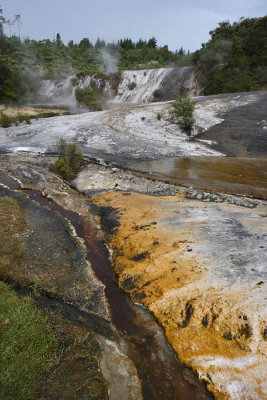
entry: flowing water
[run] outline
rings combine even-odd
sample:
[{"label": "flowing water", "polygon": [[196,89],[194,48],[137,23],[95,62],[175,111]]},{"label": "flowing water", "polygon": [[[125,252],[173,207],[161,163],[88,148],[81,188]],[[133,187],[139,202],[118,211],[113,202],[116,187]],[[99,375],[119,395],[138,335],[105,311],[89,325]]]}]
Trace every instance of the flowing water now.
[{"label": "flowing water", "polygon": [[[204,384],[198,381],[196,377],[178,361],[174,352],[165,339],[164,333],[150,313],[138,305],[134,304],[119,288],[114,277],[108,250],[102,240],[98,237],[95,227],[85,218],[73,212],[65,210],[52,201],[43,196],[40,191],[30,190],[23,190],[30,198],[58,213],[71,221],[79,237],[83,238],[87,249],[87,257],[98,279],[104,283],[106,296],[109,304],[113,324],[126,344],[127,354],[133,361],[136,366],[141,383],[144,400],[198,400],[213,399],[212,395],[208,392]],[[40,305],[48,307],[60,313],[66,317],[87,327],[102,335],[106,333],[109,338],[113,331],[99,321],[92,321],[90,316],[86,317],[86,313],[79,310],[72,306],[66,305],[55,299],[40,297],[38,301]],[[19,184],[2,171],[0,171],[0,182],[15,190],[19,188]]]},{"label": "flowing water", "polygon": [[158,179],[173,184],[188,186],[213,192],[219,192],[257,197],[267,199],[267,159],[255,158],[219,157],[171,157],[157,160],[139,161],[135,161],[126,163],[127,168],[147,174],[152,178]]}]

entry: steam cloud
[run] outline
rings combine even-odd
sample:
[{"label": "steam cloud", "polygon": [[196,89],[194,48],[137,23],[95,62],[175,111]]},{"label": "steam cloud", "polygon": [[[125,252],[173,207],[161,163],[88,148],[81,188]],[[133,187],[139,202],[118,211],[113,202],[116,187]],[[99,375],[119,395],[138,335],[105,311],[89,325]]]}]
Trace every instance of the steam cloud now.
[{"label": "steam cloud", "polygon": [[116,73],[118,70],[118,58],[115,57],[109,53],[106,49],[102,49],[101,52],[101,64],[103,72],[109,75],[109,74]]}]

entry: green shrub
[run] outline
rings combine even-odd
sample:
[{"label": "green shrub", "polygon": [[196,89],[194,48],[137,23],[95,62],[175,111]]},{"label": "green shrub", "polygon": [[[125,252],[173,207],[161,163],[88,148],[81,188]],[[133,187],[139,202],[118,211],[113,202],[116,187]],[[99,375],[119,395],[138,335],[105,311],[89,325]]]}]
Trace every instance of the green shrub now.
[{"label": "green shrub", "polygon": [[132,82],[128,84],[128,89],[131,90],[135,89],[137,85],[135,82]]},{"label": "green shrub", "polygon": [[193,115],[195,107],[195,102],[194,102],[186,95],[178,97],[177,97],[173,104],[172,103],[171,113],[174,118],[176,123],[180,125],[182,129],[190,133],[195,121]]},{"label": "green shrub", "polygon": [[94,89],[94,88],[90,86],[82,89],[78,88],[77,88],[75,92],[76,100],[81,104],[88,107],[92,110],[94,111],[98,109],[100,107],[102,107],[102,105],[105,101],[106,100],[101,90]]},{"label": "green shrub", "polygon": [[29,124],[31,123],[31,119],[30,115],[18,113],[16,117],[14,117],[14,120],[16,124],[20,123],[25,121],[28,125]]},{"label": "green shrub", "polygon": [[153,101],[157,102],[158,101],[162,100],[163,98],[163,94],[162,90],[158,89],[156,89],[153,93]]},{"label": "green shrub", "polygon": [[60,139],[58,146],[58,150],[59,156],[58,160],[53,164],[53,170],[65,179],[73,179],[81,169],[84,162],[84,158],[82,153],[78,149],[75,143],[67,143],[64,139]]},{"label": "green shrub", "polygon": [[162,117],[160,113],[157,114],[157,119],[160,120],[161,120]]},{"label": "green shrub", "polygon": [[14,121],[14,119],[3,113],[2,112],[0,119],[0,125],[5,128],[10,127]]},{"label": "green shrub", "polygon": [[20,113],[19,112],[16,116],[12,117],[9,116],[4,113],[2,113],[0,119],[0,126],[4,127],[5,128],[10,127],[13,123],[17,125],[22,122],[24,121],[28,124],[32,123],[31,122],[31,118],[29,115],[25,115]]}]

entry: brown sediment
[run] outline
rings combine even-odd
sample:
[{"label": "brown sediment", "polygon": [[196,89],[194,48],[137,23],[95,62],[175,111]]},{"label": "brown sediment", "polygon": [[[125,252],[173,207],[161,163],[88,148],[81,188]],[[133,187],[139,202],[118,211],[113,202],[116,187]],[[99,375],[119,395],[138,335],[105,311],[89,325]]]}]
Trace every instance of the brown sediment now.
[{"label": "brown sediment", "polygon": [[[254,333],[255,326],[264,327],[264,316],[253,315],[256,305],[246,300],[253,295],[234,285],[229,289],[228,285],[216,286],[208,267],[199,258],[196,252],[192,252],[203,223],[197,219],[193,222],[185,214],[180,217],[184,220],[181,227],[175,226],[175,218],[172,219],[173,212],[179,213],[180,207],[185,207],[183,203],[190,204],[192,208],[193,201],[186,199],[182,193],[172,197],[159,198],[133,193],[127,196],[119,192],[110,192],[98,195],[92,199],[98,206],[116,208],[120,225],[114,230],[110,245],[114,251],[113,256],[113,266],[121,288],[127,292],[133,299],[141,303],[152,311],[165,330],[168,339],[181,361],[195,370],[208,382],[208,387],[215,395],[216,399],[247,399],[248,387],[252,388],[252,395],[260,399],[265,397],[263,386],[265,379],[263,369],[266,358],[266,345],[263,338],[259,339],[259,329]],[[208,240],[203,235],[199,240],[204,242]],[[216,258],[212,261],[216,264]]]},{"label": "brown sediment", "polygon": [[225,157],[215,157],[171,157],[157,160],[139,161],[128,162],[127,165],[134,170],[148,173],[150,178],[158,179],[171,184],[190,186],[201,189],[226,193],[233,194],[257,197],[267,199],[267,182],[266,178],[267,172],[267,158]]}]

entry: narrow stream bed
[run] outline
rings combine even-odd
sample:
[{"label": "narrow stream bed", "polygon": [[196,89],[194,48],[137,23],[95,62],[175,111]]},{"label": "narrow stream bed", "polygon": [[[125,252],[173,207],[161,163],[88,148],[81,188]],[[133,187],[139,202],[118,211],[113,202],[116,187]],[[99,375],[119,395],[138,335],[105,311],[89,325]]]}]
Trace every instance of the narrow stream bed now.
[{"label": "narrow stream bed", "polygon": [[[133,361],[136,366],[142,386],[143,398],[147,400],[189,400],[212,399],[213,397],[207,390],[204,384],[199,381],[193,374],[178,361],[174,352],[167,342],[163,331],[149,312],[142,307],[133,303],[119,288],[114,277],[107,247],[97,234],[95,227],[91,225],[88,219],[70,211],[64,209],[42,195],[40,191],[30,190],[23,190],[30,198],[67,218],[75,228],[78,236],[83,238],[86,246],[88,259],[97,277],[105,286],[105,292],[109,305],[113,324],[119,333],[120,337],[126,344],[126,353]],[[74,319],[75,309],[64,309],[64,304],[59,305],[52,299],[47,299],[47,303],[43,298],[43,304],[61,313],[67,318]],[[91,329],[97,333],[103,335],[103,327],[94,322],[86,323],[86,313],[81,317],[77,317],[76,321]],[[6,174],[0,173],[0,182],[15,190],[20,189],[18,183]],[[77,310],[77,314],[82,313]]]}]

